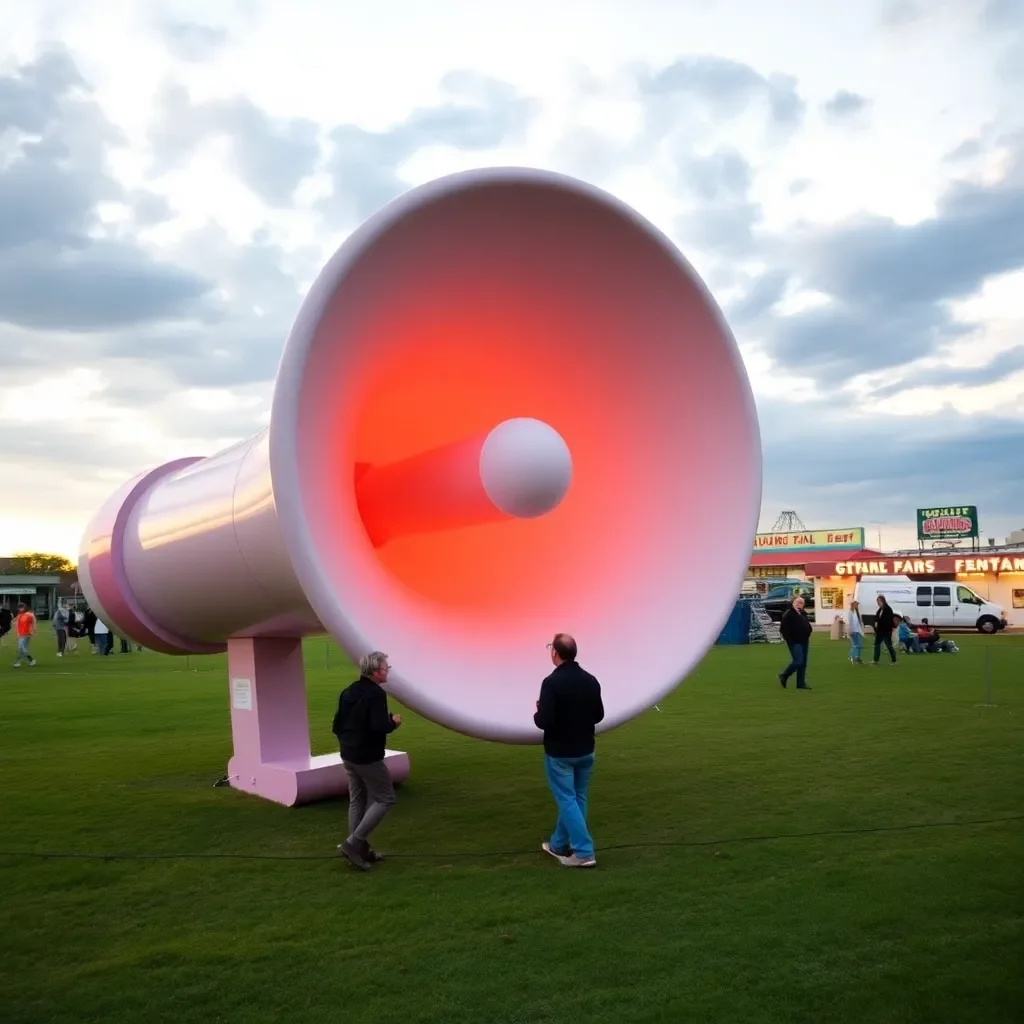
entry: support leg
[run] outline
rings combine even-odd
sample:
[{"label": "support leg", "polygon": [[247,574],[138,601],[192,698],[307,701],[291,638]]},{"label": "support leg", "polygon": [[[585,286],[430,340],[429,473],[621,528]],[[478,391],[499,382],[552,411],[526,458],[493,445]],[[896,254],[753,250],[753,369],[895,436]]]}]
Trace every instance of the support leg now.
[{"label": "support leg", "polygon": [[[311,755],[301,639],[285,638],[241,638],[228,641],[229,688],[234,755],[228,764],[228,781],[232,787],[290,807],[347,793],[347,777],[339,754]],[[385,762],[395,784],[405,780],[409,770],[408,755],[398,751],[386,751]]]}]

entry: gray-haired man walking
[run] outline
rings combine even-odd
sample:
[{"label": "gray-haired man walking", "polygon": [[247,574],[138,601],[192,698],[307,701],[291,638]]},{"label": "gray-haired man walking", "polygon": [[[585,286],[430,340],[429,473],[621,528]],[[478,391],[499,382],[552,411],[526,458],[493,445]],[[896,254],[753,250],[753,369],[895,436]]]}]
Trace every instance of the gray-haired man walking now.
[{"label": "gray-haired man walking", "polygon": [[368,870],[373,863],[384,859],[369,846],[369,837],[395,803],[394,787],[384,759],[387,736],[401,724],[401,715],[390,715],[384,689],[390,669],[387,655],[381,652],[373,652],[360,659],[360,677],[341,693],[332,731],[338,737],[342,759],[348,779],[349,799],[348,821],[349,835],[337,848],[357,869]]}]

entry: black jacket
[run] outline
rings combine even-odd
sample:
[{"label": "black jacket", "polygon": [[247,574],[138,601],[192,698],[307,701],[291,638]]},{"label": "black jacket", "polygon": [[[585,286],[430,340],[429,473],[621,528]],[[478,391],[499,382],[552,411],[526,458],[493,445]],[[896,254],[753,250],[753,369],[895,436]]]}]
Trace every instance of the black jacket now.
[{"label": "black jacket", "polygon": [[361,677],[340,693],[338,707],[333,722],[332,731],[338,737],[342,759],[356,764],[367,764],[383,760],[385,753],[386,737],[398,727],[389,713],[386,695],[382,686],[367,677]]},{"label": "black jacket", "polygon": [[593,753],[595,746],[595,725],[603,720],[604,714],[600,683],[594,676],[584,670],[575,662],[563,662],[542,682],[538,707],[534,717],[535,725],[544,732],[544,748],[547,755],[554,757],[578,757]]},{"label": "black jacket", "polygon": [[876,614],[874,624],[874,632],[878,635],[891,635],[895,627],[894,618],[895,613],[891,607],[886,603],[880,608]]},{"label": "black jacket", "polygon": [[802,644],[808,642],[812,633],[812,626],[804,610],[797,611],[792,605],[784,614],[780,622],[780,633],[784,641],[788,644]]}]

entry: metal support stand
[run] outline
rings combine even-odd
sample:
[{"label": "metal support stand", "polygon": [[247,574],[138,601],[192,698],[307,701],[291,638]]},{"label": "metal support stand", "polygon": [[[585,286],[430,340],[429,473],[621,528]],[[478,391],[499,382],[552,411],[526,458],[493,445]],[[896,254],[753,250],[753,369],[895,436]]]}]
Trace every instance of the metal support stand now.
[{"label": "metal support stand", "polygon": [[978,707],[996,707],[991,700],[991,646],[987,645],[985,648],[985,699],[984,704],[975,705]]}]

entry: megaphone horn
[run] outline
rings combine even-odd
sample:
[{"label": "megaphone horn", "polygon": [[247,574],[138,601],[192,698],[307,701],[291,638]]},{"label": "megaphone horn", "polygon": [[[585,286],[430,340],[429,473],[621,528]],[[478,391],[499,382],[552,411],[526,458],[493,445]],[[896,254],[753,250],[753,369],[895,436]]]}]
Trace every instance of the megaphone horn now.
[{"label": "megaphone horn", "polygon": [[[539,742],[532,716],[549,637],[564,629],[577,637],[581,661],[602,680],[608,730],[647,710],[675,688],[712,645],[741,589],[760,506],[761,458],[754,398],[735,342],[707,289],[668,239],[628,207],[600,190],[558,174],[499,167],[450,175],[410,191],[365,222],[331,257],[305,298],[284,348],[267,430],[212,457],[175,461],[129,481],[99,511],[84,535],[79,569],[84,591],[97,614],[131,639],[168,654],[228,652],[234,755],[227,770],[232,786],[289,805],[345,791],[339,756],[311,754],[301,652],[302,637],[329,632],[353,659],[378,649],[391,656],[390,688],[401,702],[435,722],[475,737],[513,743]],[[410,770],[406,753],[391,750],[385,758],[397,782]]]}]

